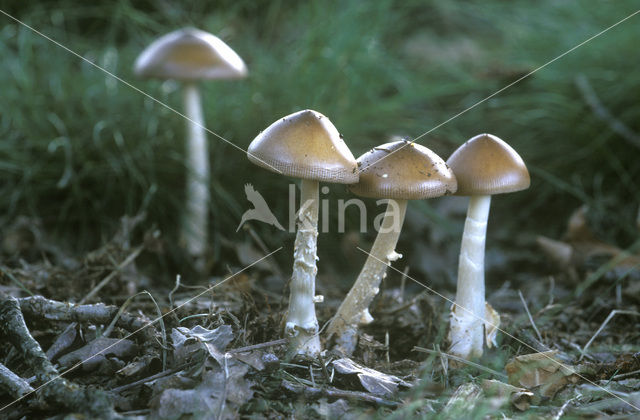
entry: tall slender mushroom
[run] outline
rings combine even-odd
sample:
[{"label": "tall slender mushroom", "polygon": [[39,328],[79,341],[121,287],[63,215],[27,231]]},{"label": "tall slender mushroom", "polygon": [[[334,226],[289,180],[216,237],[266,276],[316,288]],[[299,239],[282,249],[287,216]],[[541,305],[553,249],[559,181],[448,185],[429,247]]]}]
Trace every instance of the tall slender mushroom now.
[{"label": "tall slender mushroom", "polygon": [[408,200],[432,198],[454,193],[457,187],[455,176],[440,157],[426,147],[404,141],[397,141],[379,146],[359,157],[360,181],[349,188],[354,194],[365,197],[389,199],[383,220],[369,256],[358,277],[327,328],[327,334],[335,338],[336,347],[345,354],[351,354],[356,347],[358,326],[370,323],[373,319],[369,311],[369,306],[378,292],[381,281],[386,275],[387,265],[401,257],[395,250],[404,219]]},{"label": "tall slender mushroom", "polygon": [[457,195],[470,196],[460,251],[456,298],[451,312],[449,336],[451,354],[467,359],[479,357],[483,354],[483,344],[486,339],[488,348],[495,344],[496,328],[500,321],[499,315],[485,300],[484,261],[486,231],[491,199],[491,195],[518,191],[528,188],[530,184],[530,177],[524,162],[514,149],[498,137],[488,134],[481,134],[470,139],[456,150],[450,157],[447,162],[457,177],[458,183]]},{"label": "tall slender mushroom", "polygon": [[253,140],[248,149],[249,160],[255,164],[270,170],[276,169],[285,175],[301,179],[301,188],[300,208],[297,215],[297,231],[294,248],[294,260],[288,313],[286,321],[285,334],[291,339],[290,343],[291,353],[313,357],[318,355],[321,349],[318,333],[318,324],[315,312],[315,291],[317,236],[319,189],[319,182],[350,184],[359,181],[356,160],[329,119],[320,113],[310,110],[303,110],[285,117],[273,123]]},{"label": "tall slender mushroom", "polygon": [[187,119],[188,137],[186,145],[187,183],[186,212],[183,219],[181,239],[185,241],[189,254],[196,258],[199,265],[204,265],[202,260],[207,244],[210,171],[208,157],[208,147],[205,134],[200,95],[196,81],[203,80],[244,78],[247,74],[247,69],[242,59],[224,42],[212,34],[193,28],[185,28],[170,33],[158,39],[151,44],[140,54],[135,63],[134,72],[139,76],[148,78],[175,79],[183,82],[185,115]]}]

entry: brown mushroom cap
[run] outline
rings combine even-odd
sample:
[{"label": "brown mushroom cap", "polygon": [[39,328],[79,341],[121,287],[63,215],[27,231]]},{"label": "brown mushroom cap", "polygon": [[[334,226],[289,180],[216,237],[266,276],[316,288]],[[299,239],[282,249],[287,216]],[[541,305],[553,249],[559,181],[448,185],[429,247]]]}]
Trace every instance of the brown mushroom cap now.
[{"label": "brown mushroom cap", "polygon": [[247,76],[247,69],[242,59],[224,42],[212,34],[193,28],[185,28],[170,33],[158,39],[152,43],[140,54],[135,63],[134,70],[135,74],[142,77],[152,78],[186,80],[211,79],[226,79],[241,78]]},{"label": "brown mushroom cap", "polygon": [[454,174],[440,157],[429,149],[416,143],[401,140],[385,144],[374,148],[358,158],[358,164],[360,168],[360,181],[356,184],[349,187],[352,192],[360,196],[373,198],[412,199],[422,199],[442,196],[454,193],[457,188],[457,182]]},{"label": "brown mushroom cap", "polygon": [[293,177],[335,183],[351,184],[358,181],[358,172],[355,158],[342,139],[336,128],[327,117],[313,110],[304,110],[292,114],[280,119],[272,124],[252,141],[248,149],[248,157],[250,161],[257,165],[273,171],[273,167],[283,174]]},{"label": "brown mushroom cap", "polygon": [[458,189],[455,195],[489,195],[519,191],[528,188],[530,184],[530,177],[527,169],[522,159],[514,149],[501,139],[490,134],[481,134],[470,139],[456,150],[450,157],[447,162],[455,174],[458,181]]}]

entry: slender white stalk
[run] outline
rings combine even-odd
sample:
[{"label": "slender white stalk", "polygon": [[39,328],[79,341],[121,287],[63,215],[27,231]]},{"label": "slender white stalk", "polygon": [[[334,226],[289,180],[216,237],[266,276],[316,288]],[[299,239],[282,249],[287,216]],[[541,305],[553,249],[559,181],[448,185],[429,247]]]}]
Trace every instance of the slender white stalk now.
[{"label": "slender white stalk", "polygon": [[[468,360],[482,355],[484,334],[483,319],[487,319],[488,311],[485,300],[484,262],[485,252],[486,230],[491,200],[491,195],[484,196],[471,196],[464,228],[459,259],[458,277],[455,304],[452,309],[450,323],[449,339],[451,343],[450,353]],[[490,317],[495,316],[489,313]]]},{"label": "slender white stalk", "polygon": [[321,349],[318,333],[318,323],[315,311],[315,280],[317,271],[316,264],[317,259],[318,211],[319,194],[317,181],[303,179],[301,183],[301,205],[298,213],[297,232],[294,247],[294,262],[291,283],[288,316],[284,333],[290,338],[290,349],[292,353],[315,357],[320,353]]},{"label": "slender white stalk", "polygon": [[207,243],[208,221],[209,189],[210,170],[208,156],[208,146],[205,131],[200,96],[198,88],[194,82],[186,82],[183,87],[184,97],[185,115],[192,121],[187,121],[186,163],[187,171],[186,211],[183,222],[182,238],[186,243],[189,254],[195,257],[203,257]]},{"label": "slender white stalk", "polygon": [[341,304],[336,314],[332,319],[327,329],[328,336],[334,336],[337,348],[347,355],[354,352],[357,341],[357,330],[359,326],[371,323],[373,319],[369,311],[369,306],[379,291],[380,282],[386,277],[387,265],[403,256],[395,252],[395,250],[406,212],[407,200],[389,200],[385,214],[379,231],[370,253],[356,281]]}]

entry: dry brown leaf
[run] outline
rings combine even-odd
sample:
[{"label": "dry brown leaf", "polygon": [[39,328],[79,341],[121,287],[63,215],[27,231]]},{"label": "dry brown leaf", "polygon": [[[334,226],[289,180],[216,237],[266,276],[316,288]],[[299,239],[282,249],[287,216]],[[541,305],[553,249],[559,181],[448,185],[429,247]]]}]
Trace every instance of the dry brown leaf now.
[{"label": "dry brown leaf", "polygon": [[360,365],[348,358],[342,358],[331,362],[336,371],[342,374],[356,374],[364,388],[369,392],[375,395],[386,397],[394,395],[397,391],[399,386],[410,387],[411,385],[397,376],[386,374]]},{"label": "dry brown leaf", "polygon": [[543,397],[552,397],[562,388],[570,383],[577,383],[578,377],[573,366],[563,364],[555,358],[557,351],[550,351],[546,352],[536,353],[519,356],[513,359],[505,366],[510,385],[521,386],[530,390],[536,388]]},{"label": "dry brown leaf", "polygon": [[[597,238],[590,229],[587,222],[587,206],[582,206],[573,212],[568,221],[567,228],[563,242],[541,236],[537,237],[536,241],[541,250],[552,260],[561,267],[567,268],[587,269],[594,262],[610,260],[619,256],[626,251],[617,246],[603,241]],[[629,255],[619,259],[611,270],[625,272],[632,270],[640,266],[640,255]]]},{"label": "dry brown leaf", "polygon": [[107,362],[108,358],[116,357],[121,359],[125,359],[134,355],[137,350],[136,344],[132,340],[99,337],[82,347],[59,358],[59,364],[64,368],[69,367],[78,363],[82,363],[82,369],[86,371],[91,371],[99,368],[99,366]]},{"label": "dry brown leaf", "polygon": [[526,389],[518,387],[496,380],[483,380],[481,386],[486,396],[495,400],[495,405],[502,406],[507,403],[510,403],[520,411],[524,411],[529,408],[534,394]]}]

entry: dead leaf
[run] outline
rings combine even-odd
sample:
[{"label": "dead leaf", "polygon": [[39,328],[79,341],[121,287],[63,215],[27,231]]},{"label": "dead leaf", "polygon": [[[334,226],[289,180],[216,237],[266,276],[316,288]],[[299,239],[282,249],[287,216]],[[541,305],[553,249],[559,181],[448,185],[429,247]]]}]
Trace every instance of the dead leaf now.
[{"label": "dead leaf", "polygon": [[535,240],[544,253],[561,267],[566,269],[573,268],[584,270],[590,270],[594,266],[599,266],[603,263],[619,256],[619,260],[609,270],[620,274],[635,270],[640,266],[640,255],[626,255],[624,250],[615,245],[607,243],[596,237],[588,225],[587,216],[588,207],[582,206],[573,212],[568,221],[564,241],[560,241],[540,236]]},{"label": "dead leaf", "polygon": [[59,363],[64,369],[81,362],[83,370],[88,371],[92,371],[98,368],[110,357],[114,356],[123,359],[132,356],[138,350],[136,345],[132,340],[99,337],[79,349],[69,353],[59,358]]},{"label": "dead leaf", "polygon": [[47,358],[53,361],[63,352],[72,346],[78,334],[77,333],[78,329],[77,327],[77,323],[72,323],[57,337],[46,353]]},{"label": "dead leaf", "polygon": [[216,329],[210,330],[198,325],[190,329],[183,327],[178,327],[173,329],[171,334],[174,350],[174,356],[179,363],[183,363],[195,356],[195,353],[203,350],[216,360],[221,365],[223,364],[224,352],[227,346],[233,339],[232,327],[228,325],[222,325]]},{"label": "dead leaf", "polygon": [[499,313],[487,302],[485,302],[485,322],[485,331],[485,340],[487,348],[491,348],[497,345],[496,340],[497,334],[501,321]]},{"label": "dead leaf", "polygon": [[349,358],[342,358],[332,362],[333,366],[339,373],[346,374],[356,374],[364,388],[369,392],[375,395],[382,396],[393,396],[398,390],[398,386],[411,387],[409,383],[396,376],[387,374],[359,365]]},{"label": "dead leaf", "polygon": [[499,407],[500,407],[507,403],[510,403],[521,411],[527,410],[530,406],[534,394],[526,389],[518,387],[496,380],[483,380],[481,386],[486,396],[495,400],[494,403]]},{"label": "dead leaf", "polygon": [[184,389],[170,388],[161,390],[156,387],[158,394],[152,397],[150,404],[152,419],[177,419],[186,416],[199,419],[238,419],[237,409],[254,395],[250,387],[254,384],[244,378],[248,370],[248,366],[234,361],[230,361],[225,369],[220,368],[216,371],[208,371],[204,374],[202,382],[193,389]]},{"label": "dead leaf", "polygon": [[549,258],[559,267],[568,267],[571,263],[573,256],[573,248],[567,243],[542,236],[537,236],[536,241],[537,244],[544,254]]},{"label": "dead leaf", "polygon": [[472,382],[468,382],[459,386],[447,402],[441,413],[444,418],[453,418],[457,419],[468,418],[479,403],[483,395],[482,389],[477,385]]},{"label": "dead leaf", "polygon": [[509,362],[505,367],[509,379],[509,383],[516,386],[521,386],[530,390],[537,388],[540,395],[551,398],[561,389],[569,383],[577,383],[578,377],[573,366],[563,364],[555,357],[557,350],[524,355],[516,357]]}]

